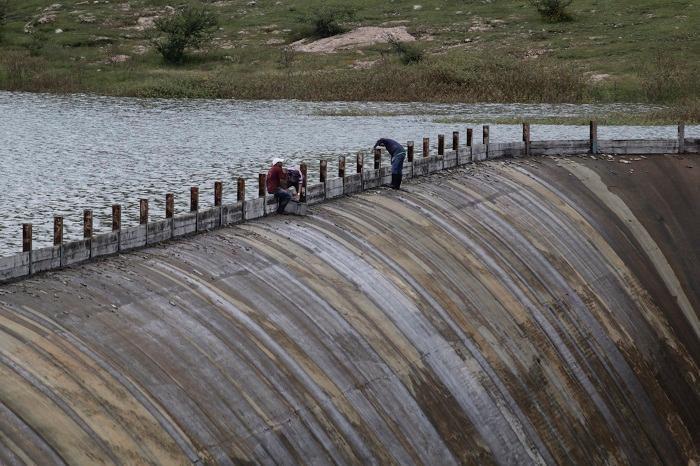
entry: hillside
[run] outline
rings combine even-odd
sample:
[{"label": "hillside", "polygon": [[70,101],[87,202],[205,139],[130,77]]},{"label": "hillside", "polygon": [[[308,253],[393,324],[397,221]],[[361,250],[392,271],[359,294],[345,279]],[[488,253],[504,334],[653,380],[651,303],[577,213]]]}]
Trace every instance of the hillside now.
[{"label": "hillside", "polygon": [[387,44],[376,44],[327,53],[297,51],[289,47],[315,12],[334,8],[326,2],[303,0],[223,0],[203,3],[218,15],[219,27],[210,48],[193,52],[182,66],[166,65],[147,39],[154,18],[169,14],[183,5],[162,0],[111,1],[107,0],[7,0],[7,17],[0,48],[0,89],[11,90],[78,92],[156,97],[290,98],[327,100],[521,101],[534,102],[638,101],[681,103],[680,107],[697,107],[700,54],[700,3],[691,1],[575,0],[568,9],[574,21],[546,24],[526,1],[496,0],[472,1],[380,1],[352,0],[340,4],[353,14],[341,22],[347,30],[365,26],[402,28],[417,40],[411,43],[425,52],[422,62],[403,66]]}]

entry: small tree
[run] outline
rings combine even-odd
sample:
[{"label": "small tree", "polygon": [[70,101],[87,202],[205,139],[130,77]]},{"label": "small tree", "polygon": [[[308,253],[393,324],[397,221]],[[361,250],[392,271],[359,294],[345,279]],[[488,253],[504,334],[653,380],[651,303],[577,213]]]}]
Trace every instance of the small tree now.
[{"label": "small tree", "polygon": [[398,56],[401,62],[406,65],[422,61],[424,57],[422,50],[415,45],[399,41],[396,37],[392,36],[387,40],[392,49]]},{"label": "small tree", "polygon": [[533,5],[545,21],[552,22],[560,22],[571,21],[572,17],[564,10],[572,3],[572,0],[529,0],[530,4]]},{"label": "small tree", "polygon": [[218,25],[217,17],[205,8],[188,5],[172,16],[162,17],[156,20],[155,25],[156,29],[161,35],[151,38],[152,44],[168,63],[178,64],[183,62],[186,48],[200,47],[206,44],[211,40],[214,28]]},{"label": "small tree", "polygon": [[298,20],[303,24],[295,30],[294,37],[299,38],[325,38],[334,36],[348,31],[341,23],[352,19],[355,11],[347,7],[323,6],[316,11],[302,16]]}]

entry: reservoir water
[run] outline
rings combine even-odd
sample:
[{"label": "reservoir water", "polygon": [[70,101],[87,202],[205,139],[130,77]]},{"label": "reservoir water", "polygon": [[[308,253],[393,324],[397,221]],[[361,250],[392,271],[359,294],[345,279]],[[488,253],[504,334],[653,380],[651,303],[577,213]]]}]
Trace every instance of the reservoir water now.
[{"label": "reservoir water", "polygon": [[[34,248],[51,245],[53,215],[64,215],[65,240],[78,239],[82,233],[82,210],[93,209],[96,233],[109,229],[112,203],[123,204],[123,226],[137,223],[139,198],[149,198],[152,217],[163,216],[165,192],[175,193],[176,213],[188,210],[189,186],[200,186],[200,206],[212,205],[214,180],[224,181],[224,203],[235,199],[235,179],[246,176],[248,197],[257,195],[257,173],[268,168],[272,157],[285,157],[290,165],[306,161],[316,176],[319,158],[329,158],[329,173],[335,173],[337,156],[350,156],[348,170],[354,170],[354,153],[369,150],[376,139],[387,136],[400,141],[415,140],[418,148],[424,135],[434,143],[441,132],[450,142],[452,131],[461,130],[462,142],[467,127],[475,127],[475,139],[480,137],[480,124],[468,122],[507,117],[522,119],[549,117],[572,117],[612,112],[641,112],[652,107],[636,104],[580,105],[377,103],[201,100],[158,100],[77,95],[65,96],[0,92],[0,257],[21,250],[21,223],[34,223]],[[599,127],[599,139],[676,138],[675,126],[636,127]],[[533,125],[532,140],[588,138],[587,126],[555,125]],[[520,125],[490,125],[491,142],[518,141],[521,137]],[[700,125],[686,127],[686,137],[700,137]]]}]

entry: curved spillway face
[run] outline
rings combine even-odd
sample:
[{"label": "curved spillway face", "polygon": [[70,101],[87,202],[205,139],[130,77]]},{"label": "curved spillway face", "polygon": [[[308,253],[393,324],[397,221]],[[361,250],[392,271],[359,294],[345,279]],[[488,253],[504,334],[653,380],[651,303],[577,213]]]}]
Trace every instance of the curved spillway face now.
[{"label": "curved spillway face", "polygon": [[309,217],[275,217],[0,287],[0,464],[183,464],[302,463],[325,464],[698,464],[700,437],[700,344],[698,320],[700,305],[700,165],[694,160],[661,155],[624,164],[586,158],[539,158],[510,163],[492,162],[416,180],[400,192],[379,190],[319,205]]}]

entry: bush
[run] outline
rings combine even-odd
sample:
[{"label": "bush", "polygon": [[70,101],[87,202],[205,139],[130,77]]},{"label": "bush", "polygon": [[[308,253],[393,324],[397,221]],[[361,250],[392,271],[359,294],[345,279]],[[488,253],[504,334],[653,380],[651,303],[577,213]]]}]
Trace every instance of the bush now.
[{"label": "bush", "polygon": [[154,47],[163,57],[166,62],[178,65],[184,61],[186,48],[201,47],[210,41],[214,28],[219,24],[215,15],[204,7],[186,6],[174,15],[157,19],[155,23],[156,30],[166,37],[152,37],[151,41]]},{"label": "bush", "polygon": [[3,36],[3,29],[6,22],[7,16],[8,4],[7,0],[0,0],[0,42],[2,42]]},{"label": "bush", "polygon": [[319,10],[300,18],[300,21],[305,24],[299,29],[295,35],[298,38],[325,38],[344,33],[348,30],[340,24],[341,22],[350,20],[354,15],[353,10],[346,8],[324,7]]},{"label": "bush", "polygon": [[572,17],[564,10],[572,3],[572,0],[529,0],[530,4],[533,5],[545,21],[552,22],[560,22],[571,21]]},{"label": "bush", "polygon": [[394,52],[398,55],[401,62],[406,65],[422,61],[424,57],[423,51],[416,46],[412,44],[401,42],[393,36],[389,38],[388,42]]}]

